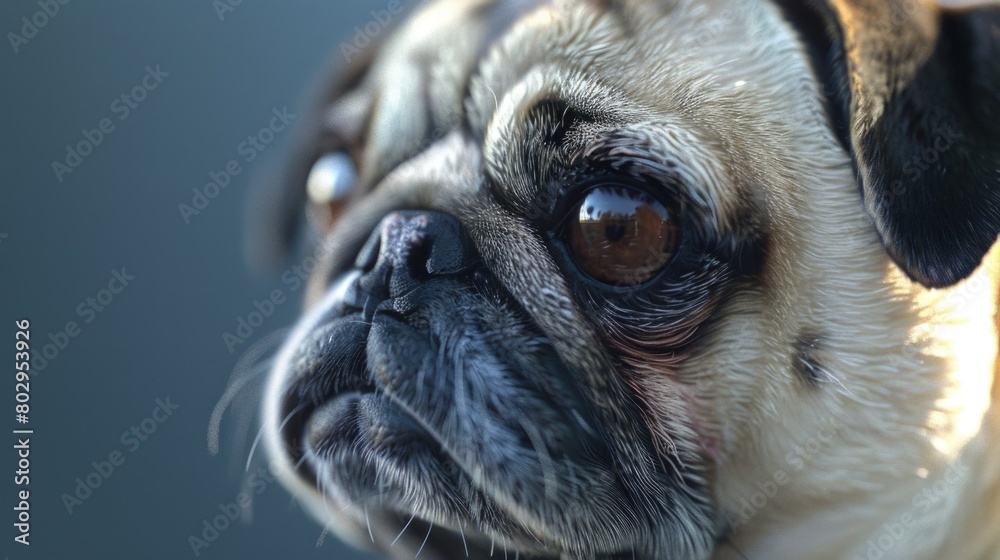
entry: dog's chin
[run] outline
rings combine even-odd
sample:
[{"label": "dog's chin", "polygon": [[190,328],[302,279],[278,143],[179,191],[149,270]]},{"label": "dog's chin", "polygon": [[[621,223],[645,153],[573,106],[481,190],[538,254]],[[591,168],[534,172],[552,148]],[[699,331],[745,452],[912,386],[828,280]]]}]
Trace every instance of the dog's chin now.
[{"label": "dog's chin", "polygon": [[476,485],[475,475],[464,471],[448,450],[449,446],[420,425],[419,416],[411,414],[380,392],[351,392],[337,396],[317,409],[305,423],[303,445],[304,467],[310,470],[327,514],[332,510],[341,509],[349,526],[341,528],[354,533],[353,540],[368,541],[396,557],[411,558],[420,553],[423,558],[483,558],[498,552],[529,558],[546,559],[559,557],[546,551],[541,537],[530,533],[495,506],[488,495]]}]

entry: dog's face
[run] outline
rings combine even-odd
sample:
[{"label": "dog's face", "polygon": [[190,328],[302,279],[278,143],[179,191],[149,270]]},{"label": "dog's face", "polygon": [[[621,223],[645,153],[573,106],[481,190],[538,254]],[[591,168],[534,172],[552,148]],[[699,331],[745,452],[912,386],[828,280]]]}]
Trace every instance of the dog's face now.
[{"label": "dog's face", "polygon": [[[439,1],[421,9],[379,47],[344,53],[366,59],[321,102],[282,197],[273,207],[288,210],[304,199],[322,240],[304,316],[281,352],[269,386],[264,422],[272,455],[293,470],[286,482],[343,535],[402,557],[483,557],[500,551],[532,558],[708,558],[734,526],[741,503],[807,439],[820,435],[824,444],[799,456],[774,505],[743,524],[807,513],[812,504],[842,500],[942,461],[927,450],[931,438],[960,438],[950,430],[917,431],[940,404],[949,357],[922,350],[893,362],[926,319],[925,286],[950,286],[976,269],[997,233],[998,134],[954,99],[964,99],[998,116],[995,11],[980,26],[919,4],[899,23],[900,2],[777,3],[761,0],[585,1]],[[944,56],[964,58],[967,86],[957,94],[922,86],[953,77]],[[930,146],[949,169],[927,165],[912,178],[904,166]],[[947,25],[967,43],[939,47]],[[881,462],[871,454],[891,442],[893,449]],[[895,27],[861,27],[863,18]]]}]

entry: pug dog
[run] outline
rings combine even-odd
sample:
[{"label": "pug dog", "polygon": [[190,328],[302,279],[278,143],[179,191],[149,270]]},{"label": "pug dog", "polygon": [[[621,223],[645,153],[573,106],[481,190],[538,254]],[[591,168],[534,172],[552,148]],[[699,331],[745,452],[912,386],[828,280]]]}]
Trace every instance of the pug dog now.
[{"label": "pug dog", "polygon": [[657,559],[1000,559],[1000,433],[996,411],[998,251],[992,248],[1000,230],[1000,8],[993,4],[951,10],[920,0],[442,0],[420,6],[389,30],[338,49],[351,64],[322,88],[281,174],[263,184],[252,229],[258,257],[277,263],[295,236],[299,216],[308,216],[317,240],[303,315],[278,354],[267,384],[263,418],[266,445],[289,490],[343,539],[392,558]]}]

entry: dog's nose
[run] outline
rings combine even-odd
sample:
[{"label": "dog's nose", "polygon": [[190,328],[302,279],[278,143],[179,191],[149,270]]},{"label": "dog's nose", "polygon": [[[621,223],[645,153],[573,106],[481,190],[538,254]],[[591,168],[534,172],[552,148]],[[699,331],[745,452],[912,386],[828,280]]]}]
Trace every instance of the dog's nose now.
[{"label": "dog's nose", "polygon": [[429,211],[397,211],[386,216],[375,230],[360,252],[355,265],[364,275],[362,282],[365,291],[390,297],[399,297],[429,278],[462,274],[471,270],[477,264],[478,256],[471,239],[460,222],[454,217],[444,213]]}]

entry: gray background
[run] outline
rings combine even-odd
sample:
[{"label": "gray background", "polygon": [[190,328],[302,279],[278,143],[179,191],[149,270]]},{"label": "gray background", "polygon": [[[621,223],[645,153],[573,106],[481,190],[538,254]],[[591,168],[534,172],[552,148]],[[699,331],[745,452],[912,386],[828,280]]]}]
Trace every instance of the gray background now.
[{"label": "gray background", "polygon": [[[253,277],[244,260],[241,243],[247,188],[254,173],[280,152],[291,135],[285,131],[202,212],[185,225],[177,208],[231,159],[239,159],[237,145],[269,121],[272,109],[286,106],[294,113],[318,69],[339,51],[338,44],[373,19],[369,10],[386,8],[389,0],[242,2],[221,21],[211,2],[68,2],[15,54],[7,37],[40,9],[37,1],[5,1],[0,8],[2,87],[0,235],[0,322],[4,323],[0,358],[9,368],[0,389],[0,430],[7,431],[0,460],[0,523],[4,528],[3,555],[12,558],[194,558],[187,539],[240,492],[243,451],[237,457],[225,427],[222,453],[212,458],[206,449],[206,430],[212,407],[223,392],[241,350],[230,354],[221,336],[273,289],[285,287],[277,277]],[[322,529],[276,484],[257,496],[252,524],[236,523],[201,552],[200,558],[363,558],[329,537],[317,547]],[[82,330],[32,381],[31,547],[13,544],[15,455],[9,430],[14,429],[13,320],[30,318],[33,346],[38,349],[71,320]],[[50,165],[105,117],[113,120],[116,129],[60,184]],[[69,515],[60,497],[117,449],[126,461]],[[150,416],[159,397],[181,406],[133,454],[121,443],[121,434]],[[170,74],[124,121],[110,109],[113,100],[140,83],[149,64]],[[108,285],[112,270],[123,268],[136,279],[88,324],[76,307]],[[287,291],[291,298],[254,333],[254,340],[292,323],[302,294]]]}]

